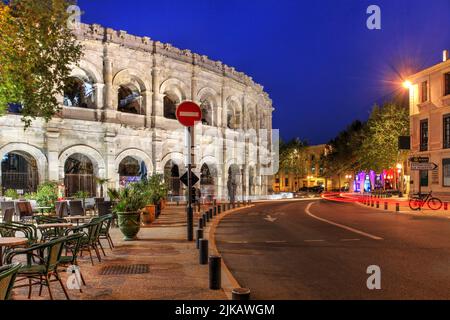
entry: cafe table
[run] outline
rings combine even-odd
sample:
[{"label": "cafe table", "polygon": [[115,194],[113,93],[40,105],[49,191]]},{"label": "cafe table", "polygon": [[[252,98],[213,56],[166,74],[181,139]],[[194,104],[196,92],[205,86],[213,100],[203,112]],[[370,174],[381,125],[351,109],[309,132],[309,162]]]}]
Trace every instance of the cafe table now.
[{"label": "cafe table", "polygon": [[73,227],[73,224],[71,223],[46,223],[48,224],[43,224],[37,225],[37,228],[40,230],[44,230],[53,229],[54,231],[54,236],[56,237],[62,235],[59,231],[60,230],[64,231],[64,229],[69,229]]},{"label": "cafe table", "polygon": [[0,266],[4,265],[3,264],[3,247],[13,247],[27,244],[28,243],[28,239],[27,238],[19,237],[0,237]]},{"label": "cafe table", "polygon": [[89,216],[85,216],[80,215],[76,216],[68,216],[64,217],[64,219],[71,222],[75,221],[77,224],[78,226],[80,220],[83,221],[90,220],[94,217]]},{"label": "cafe table", "polygon": [[39,211],[40,214],[44,214],[45,211],[47,210],[47,211],[52,209],[52,207],[51,207],[42,206],[38,207],[33,208],[38,211]]}]

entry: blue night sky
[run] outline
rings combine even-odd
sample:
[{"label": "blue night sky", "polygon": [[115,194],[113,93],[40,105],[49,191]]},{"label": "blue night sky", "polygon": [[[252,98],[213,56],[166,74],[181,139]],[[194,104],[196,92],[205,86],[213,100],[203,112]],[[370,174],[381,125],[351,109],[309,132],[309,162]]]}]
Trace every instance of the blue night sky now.
[{"label": "blue night sky", "polygon": [[[308,1],[292,0],[137,0],[78,0],[83,13],[82,22],[95,23],[164,42],[168,42],[182,49],[190,49],[195,52],[223,62],[253,77],[270,94],[276,109],[274,116],[274,128],[280,128],[283,140],[298,136],[312,143],[326,143],[354,119],[367,120],[372,105],[385,99],[401,86],[401,77],[441,61],[443,49],[450,49],[450,0],[313,0]],[[366,9],[371,3],[381,7],[382,21],[382,30],[367,30],[366,25]]]}]

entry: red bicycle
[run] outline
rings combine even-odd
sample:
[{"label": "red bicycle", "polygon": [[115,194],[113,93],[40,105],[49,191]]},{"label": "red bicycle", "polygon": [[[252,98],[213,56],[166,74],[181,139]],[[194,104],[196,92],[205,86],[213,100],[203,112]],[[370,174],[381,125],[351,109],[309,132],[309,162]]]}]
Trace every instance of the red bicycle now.
[{"label": "red bicycle", "polygon": [[409,200],[409,207],[413,210],[418,211],[416,210],[421,210],[425,205],[425,204],[432,210],[439,210],[442,206],[442,202],[441,200],[437,198],[432,196],[432,191],[431,191],[427,194],[418,194],[413,197]]}]

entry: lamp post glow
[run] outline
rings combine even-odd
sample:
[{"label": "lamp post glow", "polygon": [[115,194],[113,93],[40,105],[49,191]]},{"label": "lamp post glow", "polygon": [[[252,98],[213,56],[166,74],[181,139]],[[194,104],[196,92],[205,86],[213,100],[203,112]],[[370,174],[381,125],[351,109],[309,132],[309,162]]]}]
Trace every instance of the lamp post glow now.
[{"label": "lamp post glow", "polygon": [[412,87],[412,85],[411,81],[407,80],[403,82],[403,87],[406,89],[411,89]]}]

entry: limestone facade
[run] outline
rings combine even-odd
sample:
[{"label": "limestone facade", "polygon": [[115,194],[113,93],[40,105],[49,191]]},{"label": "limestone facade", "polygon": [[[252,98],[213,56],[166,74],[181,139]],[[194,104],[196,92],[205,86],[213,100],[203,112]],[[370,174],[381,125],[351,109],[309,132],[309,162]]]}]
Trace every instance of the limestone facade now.
[{"label": "limestone facade", "polygon": [[[25,155],[34,160],[39,182],[54,181],[64,183],[67,172],[67,160],[75,155],[82,155],[90,160],[94,177],[109,179],[107,187],[120,187],[120,164],[126,159],[134,159],[144,164],[149,173],[167,173],[171,166],[177,165],[181,176],[185,170],[184,129],[173,116],[174,106],[185,100],[197,102],[204,110],[204,121],[195,126],[196,144],[195,171],[198,176],[202,176],[202,168],[211,175],[210,179],[202,177],[204,184],[210,184],[205,193],[213,193],[216,198],[228,198],[230,187],[230,172],[238,196],[259,196],[267,193],[270,178],[266,169],[271,165],[272,101],[262,87],[249,77],[218,61],[213,61],[204,56],[144,37],[139,37],[97,25],[82,25],[77,34],[84,47],[84,56],[79,64],[73,67],[73,77],[86,83],[83,101],[90,100],[83,104],[73,104],[70,97],[58,97],[62,105],[61,112],[47,123],[40,119],[35,120],[30,128],[24,131],[20,115],[9,114],[0,118],[0,155],[4,161],[9,153]],[[124,105],[131,107],[132,113],[121,109]],[[97,184],[96,191],[98,196],[100,188]]]}]

